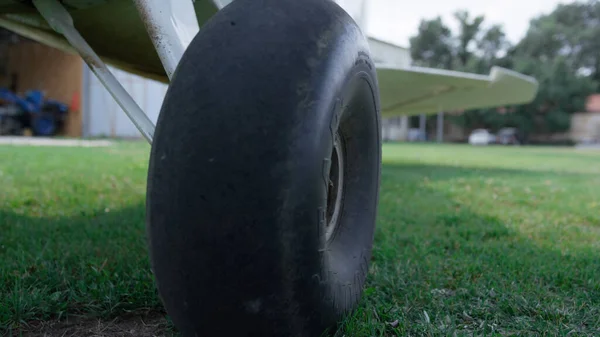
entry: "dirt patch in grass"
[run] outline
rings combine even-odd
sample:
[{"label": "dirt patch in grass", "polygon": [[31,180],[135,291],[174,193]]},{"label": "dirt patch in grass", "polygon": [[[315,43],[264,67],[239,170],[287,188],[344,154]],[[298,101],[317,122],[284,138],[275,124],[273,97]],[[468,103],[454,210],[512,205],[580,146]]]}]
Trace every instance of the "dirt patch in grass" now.
[{"label": "dirt patch in grass", "polygon": [[32,336],[49,337],[72,337],[76,336],[81,337],[136,337],[173,336],[172,327],[165,318],[164,314],[158,313],[143,314],[122,316],[109,320],[105,320],[74,317],[60,321],[52,321],[36,322],[30,323],[28,327],[20,331],[13,332],[12,336],[34,337]]}]

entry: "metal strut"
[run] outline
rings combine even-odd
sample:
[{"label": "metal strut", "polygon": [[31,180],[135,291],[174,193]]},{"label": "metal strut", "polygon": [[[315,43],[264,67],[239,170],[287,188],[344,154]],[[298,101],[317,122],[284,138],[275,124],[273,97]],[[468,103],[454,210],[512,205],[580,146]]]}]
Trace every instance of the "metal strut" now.
[{"label": "metal strut", "polygon": [[178,0],[174,1],[158,0],[133,0],[141,19],[145,26],[151,40],[161,60],[167,76],[171,79],[175,70],[185,51],[199,30],[199,26],[195,11],[194,6],[191,0]]},{"label": "metal strut", "polygon": [[72,17],[58,0],[33,0],[34,5],[52,28],[66,38],[71,45],[75,48],[86,63],[102,83],[147,141],[151,144],[154,136],[155,126],[152,122],[110,71],[105,64],[87,43],[75,28]]}]

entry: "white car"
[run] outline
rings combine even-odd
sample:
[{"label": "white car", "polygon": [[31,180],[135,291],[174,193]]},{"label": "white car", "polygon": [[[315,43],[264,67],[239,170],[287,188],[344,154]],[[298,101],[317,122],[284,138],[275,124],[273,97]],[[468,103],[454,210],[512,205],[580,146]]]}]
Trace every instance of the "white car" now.
[{"label": "white car", "polygon": [[496,142],[496,136],[485,129],[475,129],[470,135],[468,139],[469,144],[474,145],[487,145],[492,144]]}]

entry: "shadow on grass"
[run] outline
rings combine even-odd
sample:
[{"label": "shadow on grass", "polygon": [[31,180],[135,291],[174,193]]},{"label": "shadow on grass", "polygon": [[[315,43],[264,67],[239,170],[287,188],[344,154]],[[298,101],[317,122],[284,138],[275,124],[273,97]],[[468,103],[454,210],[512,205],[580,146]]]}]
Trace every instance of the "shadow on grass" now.
[{"label": "shadow on grass", "polygon": [[[505,210],[513,216],[507,218],[497,211],[501,204],[480,202],[478,209],[470,202],[457,199],[458,192],[452,191],[462,184],[459,179],[478,179],[538,181],[541,175],[558,178],[559,174],[503,169],[465,169],[447,166],[384,164],[379,216],[371,272],[361,306],[344,323],[338,334],[347,336],[438,335],[493,333],[524,335],[537,333],[564,334],[572,332],[582,335],[599,333],[600,319],[600,257],[598,252],[578,248],[577,242],[570,243],[571,251],[552,248],[554,237],[541,246],[519,231],[514,212],[525,221],[542,222],[546,219],[531,218],[526,208]],[[147,254],[144,223],[144,204],[116,210],[100,210],[75,216],[47,218],[17,214],[7,209],[0,210],[0,330],[35,320],[44,320],[79,314],[109,318],[131,311],[161,311],[162,307],[156,293]],[[560,177],[576,180],[586,178],[582,175],[560,173]]]},{"label": "shadow on grass", "polygon": [[[527,182],[539,182],[540,173],[522,170],[496,169],[474,169],[429,165],[403,165],[385,164],[383,174],[379,216],[370,275],[361,306],[352,316],[346,319],[337,335],[367,336],[446,335],[480,335],[494,333],[509,335],[559,334],[596,335],[600,332],[600,253],[559,236],[532,239],[519,230],[523,224],[530,223],[541,226],[556,219],[532,217],[530,207],[508,207],[504,204],[491,202],[492,191],[481,190],[461,193],[461,188],[475,180],[500,182],[517,179]],[[575,180],[579,175],[543,173],[546,178]],[[587,177],[581,174],[579,183],[585,186]],[[561,251],[553,245],[570,248]],[[596,240],[600,240],[600,235],[596,232]]]},{"label": "shadow on grass", "polygon": [[140,204],[117,210],[104,209],[77,216],[44,218],[18,214],[6,209],[0,209],[0,282],[0,331],[20,327],[27,328],[27,324],[33,321],[64,318],[68,315],[85,315],[89,317],[111,318],[130,311],[161,311],[162,307],[156,294],[147,253],[144,222],[145,206]]}]

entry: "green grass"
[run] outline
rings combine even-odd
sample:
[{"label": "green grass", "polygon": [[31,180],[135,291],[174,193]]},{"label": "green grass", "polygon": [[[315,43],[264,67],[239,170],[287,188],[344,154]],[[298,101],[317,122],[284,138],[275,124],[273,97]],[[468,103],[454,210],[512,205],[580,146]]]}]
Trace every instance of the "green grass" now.
[{"label": "green grass", "polygon": [[[385,148],[378,225],[370,274],[361,305],[342,325],[338,336],[568,335],[575,336],[600,335],[600,152],[580,152],[564,148],[486,147],[386,144]],[[149,268],[144,235],[145,183],[149,146],[137,143],[124,143],[109,149],[0,147],[0,331],[24,326],[29,321],[54,319],[75,314],[108,318],[132,311],[161,310]]]}]

